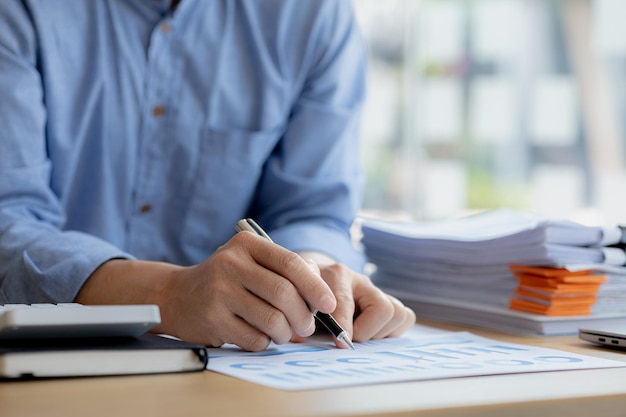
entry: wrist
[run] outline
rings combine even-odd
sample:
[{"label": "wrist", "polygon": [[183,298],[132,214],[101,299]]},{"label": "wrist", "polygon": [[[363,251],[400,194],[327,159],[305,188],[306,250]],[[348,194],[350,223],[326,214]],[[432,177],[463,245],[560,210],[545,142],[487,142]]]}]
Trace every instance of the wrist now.
[{"label": "wrist", "polygon": [[102,264],[96,269],[83,285],[74,301],[84,304],[155,304],[161,306],[167,299],[166,294],[175,274],[181,267],[166,263],[121,259],[113,259]]}]

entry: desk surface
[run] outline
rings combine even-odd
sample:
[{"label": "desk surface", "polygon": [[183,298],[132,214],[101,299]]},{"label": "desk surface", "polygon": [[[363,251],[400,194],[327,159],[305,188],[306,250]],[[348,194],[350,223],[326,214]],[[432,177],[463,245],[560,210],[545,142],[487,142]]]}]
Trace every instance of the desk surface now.
[{"label": "desk surface", "polygon": [[[176,416],[221,416],[236,417],[273,416],[372,416],[376,415],[405,416],[418,414],[422,416],[513,416],[548,415],[573,417],[594,415],[601,416],[626,416],[626,368],[583,370],[491,376],[410,382],[334,389],[291,392],[280,391],[211,372],[163,375],[115,377],[0,383],[0,417],[48,416],[79,417],[102,417],[136,415],[155,417]],[[471,327],[425,321],[420,324],[434,325],[449,330],[468,330],[479,335],[508,342],[542,346],[617,360],[626,361],[626,354],[593,346],[573,336],[547,337],[537,338],[505,334]]]}]

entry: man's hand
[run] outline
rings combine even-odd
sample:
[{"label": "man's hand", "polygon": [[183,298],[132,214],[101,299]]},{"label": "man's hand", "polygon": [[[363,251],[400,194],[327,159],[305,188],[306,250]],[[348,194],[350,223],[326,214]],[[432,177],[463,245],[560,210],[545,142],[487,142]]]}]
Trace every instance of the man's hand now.
[{"label": "man's hand", "polygon": [[176,267],[169,264],[126,260],[113,260],[104,264],[93,274],[80,291],[76,301],[86,304],[145,303],[159,304],[163,321],[154,331],[172,335],[191,342],[215,346],[232,343],[252,352],[266,348],[270,342],[285,343],[297,336],[306,337],[314,333],[315,325],[312,308],[328,313],[336,309],[336,301],[329,287],[306,261],[296,254],[251,233],[238,233],[201,264],[189,267]]},{"label": "man's hand", "polygon": [[[279,344],[308,337],[315,331],[315,323],[311,308],[331,314],[356,342],[400,335],[415,322],[415,314],[394,297],[389,296],[373,285],[370,279],[316,253],[296,254],[252,233],[238,233],[201,264],[188,267],[181,267],[165,263],[128,260],[110,260],[99,267],[87,281],[75,300],[84,304],[156,304],[160,306],[162,321],[153,331],[169,334],[191,342],[215,346],[231,343],[251,351],[263,350],[272,341]],[[336,341],[338,346],[345,347],[342,342]]]},{"label": "man's hand", "polygon": [[[332,290],[337,301],[337,309],[331,313],[338,322],[351,336],[353,341],[362,342],[372,339],[376,339],[399,336],[411,326],[415,324],[416,316],[414,312],[397,299],[385,293],[374,285],[368,277],[358,273],[322,254],[311,252],[305,252],[300,255],[318,264],[321,276]],[[345,347],[341,342],[337,342],[338,346]],[[295,338],[297,342],[302,338]]]},{"label": "man's hand", "polygon": [[323,278],[333,291],[337,302],[337,307],[333,315],[346,331],[352,335],[353,342],[362,342],[372,339],[379,339],[387,337],[395,337],[399,336],[415,323],[416,317],[414,312],[403,304],[397,299],[385,293],[373,284],[367,276],[359,274],[340,264],[336,263],[328,266],[322,266],[320,270]]}]

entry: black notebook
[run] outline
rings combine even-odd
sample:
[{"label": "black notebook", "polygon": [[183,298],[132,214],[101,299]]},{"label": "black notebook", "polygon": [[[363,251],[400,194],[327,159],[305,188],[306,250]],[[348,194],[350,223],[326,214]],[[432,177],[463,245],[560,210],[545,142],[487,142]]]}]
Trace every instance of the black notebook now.
[{"label": "black notebook", "polygon": [[204,370],[207,364],[208,356],[205,346],[187,343],[179,340],[152,334],[146,334],[138,337],[105,338],[16,340],[0,342],[0,379],[21,379],[142,374],[188,372]]}]

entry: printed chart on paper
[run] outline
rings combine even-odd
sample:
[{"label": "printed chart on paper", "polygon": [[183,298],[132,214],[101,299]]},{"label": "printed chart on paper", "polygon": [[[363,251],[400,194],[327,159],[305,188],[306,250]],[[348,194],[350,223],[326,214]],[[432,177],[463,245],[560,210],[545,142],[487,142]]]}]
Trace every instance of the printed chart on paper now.
[{"label": "printed chart on paper", "polygon": [[560,370],[624,367],[626,363],[587,356],[558,350],[503,342],[481,337],[468,332],[445,332],[430,334],[421,334],[418,329],[411,329],[405,337],[385,339],[356,344],[357,351],[335,348],[333,343],[316,341],[275,345],[262,352],[245,352],[231,345],[209,351],[209,361],[207,369],[263,385],[285,390],[300,390],[382,383],[471,376],[553,371]]}]

